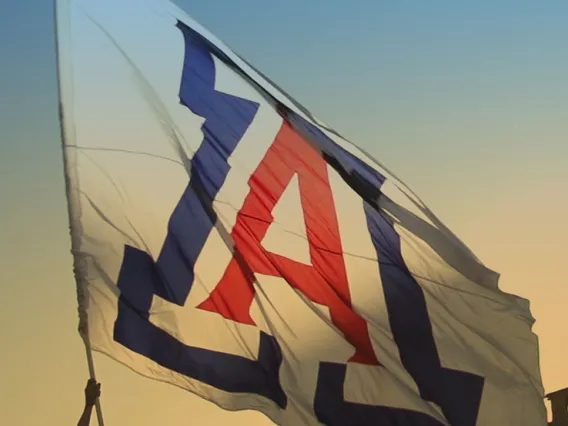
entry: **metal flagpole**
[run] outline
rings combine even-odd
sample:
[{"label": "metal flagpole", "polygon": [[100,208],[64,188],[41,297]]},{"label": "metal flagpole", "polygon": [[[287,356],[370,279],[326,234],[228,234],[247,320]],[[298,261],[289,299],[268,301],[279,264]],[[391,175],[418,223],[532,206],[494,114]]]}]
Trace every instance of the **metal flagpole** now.
[{"label": "metal flagpole", "polygon": [[[62,36],[62,31],[69,30],[68,26],[70,22],[63,22],[63,16],[68,19],[69,5],[69,0],[53,0],[53,20],[55,40],[56,73],[57,77],[58,99],[58,106],[60,130],[65,178],[65,183],[68,208],[69,222],[71,229],[71,242],[75,265],[77,262],[75,255],[76,251],[74,250],[77,246],[76,236],[80,229],[74,229],[73,222],[73,214],[71,205],[74,201],[69,180],[68,155],[66,148],[68,137],[68,130],[65,125],[66,114],[63,106],[64,94],[64,90],[61,79],[63,60],[61,52],[60,39]],[[90,379],[96,380],[94,364],[86,316],[84,310],[85,306],[79,306],[80,314],[80,329],[85,347]],[[75,278],[78,286],[79,304],[84,293],[84,280],[79,278],[77,274],[81,272],[75,268]],[[99,426],[104,426],[101,405],[98,397],[95,403],[95,408]],[[63,8],[65,8],[65,16],[64,14]],[[72,125],[71,119],[69,124]]]}]

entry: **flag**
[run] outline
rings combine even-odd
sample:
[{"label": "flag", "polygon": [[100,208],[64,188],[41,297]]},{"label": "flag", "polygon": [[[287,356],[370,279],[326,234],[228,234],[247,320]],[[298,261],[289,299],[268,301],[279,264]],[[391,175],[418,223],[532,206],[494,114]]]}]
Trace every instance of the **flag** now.
[{"label": "flag", "polygon": [[423,426],[546,425],[546,416],[538,360],[538,345],[528,301],[498,289],[498,274],[484,266],[391,171],[315,117],[260,72],[173,4],[158,0],[58,0],[58,51],[65,171],[79,306],[79,332],[92,347],[143,375],[181,387],[228,410],[258,409],[278,425],[376,425]]}]

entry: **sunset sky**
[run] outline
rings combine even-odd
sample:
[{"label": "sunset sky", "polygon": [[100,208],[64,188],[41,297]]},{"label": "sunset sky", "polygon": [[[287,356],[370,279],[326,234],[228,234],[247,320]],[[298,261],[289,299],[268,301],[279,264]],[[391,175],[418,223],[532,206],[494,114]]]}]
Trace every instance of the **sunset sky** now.
[{"label": "sunset sky", "polygon": [[[567,25],[568,3],[518,0],[464,2],[384,1],[342,1],[310,2],[291,0],[285,2],[241,0],[177,0],[178,5],[328,123],[381,160],[401,177],[488,266],[502,274],[501,289],[529,299],[541,350],[541,371],[547,393],[568,386],[565,342],[568,338],[565,313],[568,296],[564,270],[568,232],[567,158],[568,86]],[[0,424],[57,426],[76,423],[83,405],[83,388],[88,375],[83,346],[76,331],[77,313],[59,136],[52,8],[50,1],[17,0],[0,5],[0,247],[2,295],[0,302],[0,343]],[[98,379],[103,383],[102,403],[107,425],[172,425],[223,424],[263,426],[271,424],[260,413],[228,413],[182,390],[142,378],[105,357],[95,354]]]}]

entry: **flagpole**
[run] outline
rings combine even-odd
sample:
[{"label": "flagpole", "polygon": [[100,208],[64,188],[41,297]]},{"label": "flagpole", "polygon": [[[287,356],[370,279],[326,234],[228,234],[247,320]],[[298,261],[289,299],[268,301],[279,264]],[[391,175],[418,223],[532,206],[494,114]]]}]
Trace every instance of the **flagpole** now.
[{"label": "flagpole", "polygon": [[[85,347],[90,378],[96,381],[96,379],[92,349],[90,345],[90,341],[88,337],[88,332],[86,338],[84,339]],[[99,398],[97,398],[95,402],[95,408],[97,416],[98,424],[100,426],[104,426],[103,416],[102,414],[102,410]]]},{"label": "flagpole", "polygon": [[[65,125],[66,112],[63,106],[64,90],[62,83],[62,65],[64,61],[61,54],[60,38],[62,35],[62,26],[68,31],[68,22],[62,22],[62,8],[66,8],[64,17],[68,18],[68,4],[69,0],[53,0],[53,20],[55,41],[56,72],[58,95],[58,107],[60,131],[65,178],[65,184],[68,208],[69,222],[71,230],[71,243],[75,266],[75,276],[78,293],[78,301],[80,314],[79,324],[79,328],[85,348],[88,368],[90,378],[96,381],[96,377],[92,349],[89,336],[88,323],[86,316],[86,309],[83,303],[85,292],[84,286],[85,280],[78,276],[81,272],[77,265],[78,262],[75,256],[77,245],[76,234],[79,230],[73,228],[73,213],[71,207],[74,200],[68,175],[69,171],[69,160],[66,148],[68,140],[68,130]],[[99,397],[95,402],[95,408],[99,426],[104,426],[102,411]],[[79,204],[75,202],[77,208]],[[72,125],[71,119],[69,124]]]}]

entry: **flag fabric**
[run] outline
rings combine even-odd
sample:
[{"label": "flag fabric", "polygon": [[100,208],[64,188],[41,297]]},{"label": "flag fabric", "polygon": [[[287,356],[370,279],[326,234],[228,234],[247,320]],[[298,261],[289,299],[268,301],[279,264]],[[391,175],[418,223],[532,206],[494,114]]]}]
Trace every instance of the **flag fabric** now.
[{"label": "flag fabric", "polygon": [[531,332],[533,321],[527,301],[498,289],[498,274],[484,266],[399,179],[369,155],[316,118],[281,89],[173,4],[157,0],[58,0],[58,47],[65,167],[82,336],[96,349],[143,375],[181,387],[228,410],[258,409],[279,425],[537,426],[546,424],[536,336]]}]

